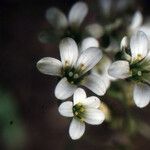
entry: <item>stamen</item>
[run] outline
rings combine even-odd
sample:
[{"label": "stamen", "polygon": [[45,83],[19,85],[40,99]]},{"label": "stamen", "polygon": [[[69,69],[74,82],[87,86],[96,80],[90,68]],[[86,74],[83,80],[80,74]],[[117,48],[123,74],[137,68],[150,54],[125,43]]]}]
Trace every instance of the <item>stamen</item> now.
[{"label": "stamen", "polygon": [[86,110],[82,107],[81,106],[80,112],[84,112]]},{"label": "stamen", "polygon": [[85,109],[83,105],[81,103],[77,103],[77,104],[73,106],[73,113],[76,118],[82,122],[84,121],[84,113]]},{"label": "stamen", "polygon": [[81,64],[80,67],[81,70],[84,70],[85,69],[85,65],[83,64]]},{"label": "stamen", "polygon": [[65,63],[65,67],[69,66],[69,63],[66,59]]}]

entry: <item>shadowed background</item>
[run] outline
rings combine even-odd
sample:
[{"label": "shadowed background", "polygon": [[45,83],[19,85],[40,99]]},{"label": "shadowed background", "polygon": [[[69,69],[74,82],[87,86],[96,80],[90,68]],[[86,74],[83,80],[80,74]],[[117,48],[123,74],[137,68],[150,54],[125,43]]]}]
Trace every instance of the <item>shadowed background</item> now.
[{"label": "shadowed background", "polygon": [[[45,13],[46,9],[52,6],[55,6],[67,13],[73,3],[77,1],[73,0],[1,0],[0,3],[0,102],[0,115],[4,114],[5,118],[0,119],[0,149],[3,150],[46,150],[50,149],[61,150],[71,150],[76,149],[81,150],[85,149],[90,150],[103,148],[104,149],[115,149],[113,145],[118,144],[118,139],[123,140],[126,145],[127,140],[122,134],[121,138],[119,133],[111,130],[104,123],[98,127],[94,126],[87,126],[85,135],[79,141],[72,141],[69,136],[68,132],[70,119],[65,118],[59,115],[57,102],[54,96],[54,88],[57,82],[55,77],[41,74],[36,68],[36,62],[43,57],[49,56],[59,58],[58,45],[50,44],[41,44],[38,40],[38,34],[43,28],[49,25],[45,18]],[[142,149],[146,150],[150,149],[150,145],[148,140],[138,134],[137,136],[133,138],[133,149],[138,150]],[[150,118],[149,120],[150,110],[149,112],[150,105],[144,109],[140,110],[138,108],[134,111],[138,113],[136,115],[150,124]],[[149,16],[149,1],[140,1],[140,3],[143,7],[143,12]],[[91,2],[88,0],[87,3],[94,3],[95,0]],[[6,105],[5,102],[9,102]]]}]

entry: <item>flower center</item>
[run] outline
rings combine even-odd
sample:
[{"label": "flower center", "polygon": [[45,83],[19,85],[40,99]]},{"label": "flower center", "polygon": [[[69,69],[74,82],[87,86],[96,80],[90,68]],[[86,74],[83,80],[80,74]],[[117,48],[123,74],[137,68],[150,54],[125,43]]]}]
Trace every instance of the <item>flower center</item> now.
[{"label": "flower center", "polygon": [[64,71],[63,76],[67,78],[68,82],[72,84],[76,84],[77,85],[83,78],[83,76],[80,76],[78,71],[76,69],[72,68],[65,68]]},{"label": "flower center", "polygon": [[77,103],[77,104],[73,106],[73,111],[74,117],[78,119],[83,122],[84,121],[83,116],[84,116],[85,108],[81,103]]}]

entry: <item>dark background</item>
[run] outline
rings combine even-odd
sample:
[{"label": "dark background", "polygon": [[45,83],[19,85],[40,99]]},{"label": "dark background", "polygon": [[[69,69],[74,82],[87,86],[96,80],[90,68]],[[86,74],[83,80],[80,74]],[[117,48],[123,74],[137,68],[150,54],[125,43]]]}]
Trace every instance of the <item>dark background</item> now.
[{"label": "dark background", "polygon": [[[103,125],[100,127],[88,126],[84,137],[78,141],[72,141],[69,136],[68,131],[70,120],[59,115],[57,108],[58,108],[56,100],[54,96],[54,88],[57,82],[53,76],[47,76],[40,73],[36,68],[36,62],[44,56],[59,57],[58,45],[42,44],[37,39],[38,34],[44,27],[48,25],[44,15],[47,8],[54,6],[58,7],[62,10],[67,13],[70,7],[76,0],[1,0],[0,3],[0,87],[12,95],[16,104],[20,119],[25,129],[26,135],[25,141],[21,148],[17,149],[26,150],[48,150],[52,149],[59,150],[71,150],[75,149],[82,150],[86,148],[87,150],[106,149],[111,149],[104,146],[109,145],[115,145],[111,132]],[[141,149],[146,150],[150,149],[149,141],[138,135],[133,141],[134,149],[140,150]],[[149,16],[149,1],[137,1],[143,8],[143,12]],[[8,148],[4,142],[0,142],[0,150],[10,149],[9,150],[18,148]],[[145,114],[149,116],[148,110],[149,106],[141,111],[137,110],[141,113],[141,119]],[[10,118],[12,127],[16,122]],[[0,141],[3,138],[0,132]],[[95,0],[92,1],[94,4]]]}]

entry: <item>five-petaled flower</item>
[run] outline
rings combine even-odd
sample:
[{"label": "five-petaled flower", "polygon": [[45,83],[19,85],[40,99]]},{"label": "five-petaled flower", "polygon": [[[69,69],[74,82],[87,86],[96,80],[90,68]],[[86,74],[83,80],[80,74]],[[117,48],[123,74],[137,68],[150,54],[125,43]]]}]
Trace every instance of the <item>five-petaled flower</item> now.
[{"label": "five-petaled flower", "polygon": [[38,60],[37,67],[40,72],[45,73],[43,74],[54,75],[60,77],[61,79],[57,85],[55,89],[55,96],[59,99],[63,100],[68,98],[71,97],[78,86],[82,85],[88,88],[96,94],[99,95],[104,95],[106,91],[106,87],[105,84],[102,79],[99,78],[99,76],[90,73],[89,71],[99,62],[102,57],[102,53],[100,49],[96,47],[90,47],[83,51],[79,53],[77,45],[73,39],[69,38],[66,38],[61,41],[59,46],[60,52],[61,62],[57,59],[49,57],[44,58],[39,61]]},{"label": "five-petaled flower", "polygon": [[84,90],[80,88],[78,88],[75,92],[73,96],[73,102],[69,101],[63,102],[59,107],[59,109],[58,109],[61,115],[67,117],[73,117],[69,130],[69,134],[72,139],[74,140],[78,139],[84,134],[85,130],[85,123],[87,123],[93,125],[98,125],[102,123],[104,121],[105,117],[103,112],[99,109],[100,105],[100,101],[97,97],[93,96],[87,98]]},{"label": "five-petaled flower", "polygon": [[[150,60],[149,43],[148,39],[145,33],[141,31],[137,31],[131,38],[130,43],[130,53],[126,54],[128,57],[128,59],[126,60],[120,60],[115,62],[110,66],[109,70],[109,74],[114,77],[120,79],[128,78],[128,79],[133,81],[136,83],[134,89],[133,94],[133,98],[136,105],[141,108],[145,107],[150,101]],[[125,48],[128,45],[127,42],[121,42],[126,45],[124,45],[120,46]],[[125,39],[126,38],[122,39],[125,40]]]}]

